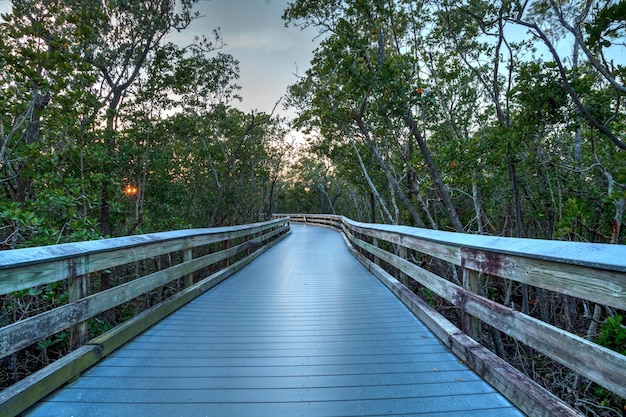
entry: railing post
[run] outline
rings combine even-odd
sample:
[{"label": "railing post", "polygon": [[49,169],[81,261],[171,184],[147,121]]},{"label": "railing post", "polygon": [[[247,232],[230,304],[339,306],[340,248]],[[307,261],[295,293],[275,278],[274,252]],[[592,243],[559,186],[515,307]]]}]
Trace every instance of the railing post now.
[{"label": "railing post", "polygon": [[[226,250],[230,248],[230,241],[231,240],[227,239],[222,242],[223,244],[223,250]],[[224,268],[225,268],[229,267],[231,263],[231,259],[229,258],[225,258],[223,262],[224,262]]]},{"label": "railing post", "polygon": [[[193,285],[193,273],[188,273],[190,274],[185,275],[184,286],[185,288],[189,287]],[[188,262],[192,260],[193,258],[192,248],[189,248],[184,250],[184,262]]]},{"label": "railing post", "polygon": [[[76,302],[84,298],[88,295],[90,283],[90,278],[89,274],[75,277],[69,279],[68,292],[68,302],[71,303]],[[70,349],[74,350],[85,344],[89,339],[89,331],[88,324],[86,321],[77,324],[70,328]]]},{"label": "railing post", "polygon": [[[480,320],[464,312],[463,312],[465,331],[471,338],[477,341],[480,341],[481,335],[481,325]],[[474,294],[479,294],[479,274],[477,271],[465,268],[463,271],[463,284],[464,288],[470,291]]]},{"label": "railing post", "polygon": [[[362,248],[362,253],[367,259],[371,259],[372,255],[368,252],[366,248]],[[367,243],[368,241],[369,240],[367,235],[362,233],[359,234],[359,239]]]},{"label": "railing post", "polygon": [[[378,248],[379,246],[379,239],[375,237],[373,237],[372,240],[372,245]],[[380,265],[380,260],[378,256],[374,256],[373,254],[373,261],[376,265]]]},{"label": "railing post", "polygon": [[[259,237],[262,236],[262,232],[255,232],[247,236],[246,239],[247,242],[250,242]],[[247,248],[246,255],[248,255],[248,256],[254,252],[255,250],[255,248],[251,246]]]},{"label": "railing post", "polygon": [[[406,260],[408,259],[408,252],[407,248],[401,245],[398,245],[398,250],[397,248],[398,256],[403,259]],[[408,286],[408,276],[403,272],[399,270],[398,271],[398,279],[404,286]]]}]

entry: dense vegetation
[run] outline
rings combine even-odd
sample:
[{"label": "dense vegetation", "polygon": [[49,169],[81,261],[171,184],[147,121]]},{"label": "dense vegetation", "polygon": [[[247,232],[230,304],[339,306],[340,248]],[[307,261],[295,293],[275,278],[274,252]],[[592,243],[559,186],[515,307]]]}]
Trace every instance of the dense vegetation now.
[{"label": "dense vegetation", "polygon": [[[197,0],[159,0],[137,1],[115,0],[12,0],[12,9],[0,21],[0,249],[10,249],[176,229],[249,223],[265,219],[276,207],[280,173],[289,153],[287,124],[272,114],[238,111],[238,60],[222,52],[222,41],[218,30],[187,45],[170,43],[172,33],[185,30],[198,15],[192,9]],[[0,296],[0,327],[67,303],[69,293],[66,283],[56,283]],[[10,357],[0,359],[0,386],[4,388],[68,352],[69,332],[62,332]],[[166,288],[88,322],[92,337],[157,302],[177,288]],[[132,268],[116,268],[91,276],[91,291],[98,291],[132,280],[138,273]],[[135,266],[146,274],[167,266],[171,259],[164,257]]]},{"label": "dense vegetation", "polygon": [[[354,1],[293,2],[283,17],[294,24],[319,27],[324,38],[305,77],[291,88],[290,102],[300,108],[299,124],[313,132],[310,160],[301,161],[301,172],[317,192],[327,197],[322,207],[358,218],[460,231],[522,237],[625,243],[621,232],[626,192],[626,151],[624,98],[626,2],[539,1]],[[375,213],[368,212],[370,196],[376,207]]]},{"label": "dense vegetation", "polygon": [[[265,219],[271,212],[314,212],[344,214],[354,219],[482,234],[625,244],[623,229],[626,198],[626,125],[625,98],[626,1],[541,0],[521,1],[292,0],[283,17],[288,24],[319,29],[321,42],[307,73],[289,90],[288,104],[300,110],[294,126],[307,131],[307,146],[296,153],[286,123],[271,114],[238,111],[237,58],[220,52],[221,39],[218,31],[187,46],[168,42],[170,33],[183,30],[197,17],[192,8],[198,0],[13,0],[13,9],[0,20],[0,240],[2,250],[173,229],[243,223]],[[501,301],[623,352],[625,332],[618,311],[568,298],[555,298],[542,291],[490,281],[485,290],[501,295]],[[64,302],[64,288],[46,288],[39,294],[17,294],[2,299],[0,325],[15,321],[36,312],[42,305]],[[585,382],[572,377],[569,384],[551,388],[590,415],[615,415],[624,402],[600,391],[584,398]],[[529,365],[532,354],[509,342],[502,354],[533,370],[533,377],[550,387],[553,373],[567,373],[534,357],[540,365]]]},{"label": "dense vegetation", "polygon": [[[452,231],[505,236],[622,244],[626,193],[626,111],[623,103],[626,91],[626,1],[484,1],[296,0],[290,4],[282,17],[291,25],[318,28],[323,39],[305,76],[290,89],[289,103],[300,109],[297,124],[309,132],[309,152],[298,161],[300,209],[333,212],[361,220],[412,225]],[[620,323],[624,312],[483,275],[483,292],[497,301],[622,353],[626,347],[626,328]],[[493,330],[483,338],[486,345],[572,405],[589,415],[620,416],[626,402],[581,379],[578,375]],[[460,273],[443,265],[433,264],[428,266],[458,282]],[[428,300],[454,319],[455,313],[439,299]]]},{"label": "dense vegetation", "polygon": [[279,150],[286,136],[285,124],[274,116],[258,112],[247,114],[236,109],[238,65],[235,57],[219,52],[222,42],[218,31],[189,45],[176,45],[167,41],[169,33],[184,29],[196,16],[192,10],[195,0],[177,2],[154,0],[145,2],[95,1],[15,0],[11,14],[3,16],[0,45],[0,159],[2,192],[0,199],[0,241],[4,249],[190,227],[201,227],[257,221],[271,211],[274,186],[285,154]]}]

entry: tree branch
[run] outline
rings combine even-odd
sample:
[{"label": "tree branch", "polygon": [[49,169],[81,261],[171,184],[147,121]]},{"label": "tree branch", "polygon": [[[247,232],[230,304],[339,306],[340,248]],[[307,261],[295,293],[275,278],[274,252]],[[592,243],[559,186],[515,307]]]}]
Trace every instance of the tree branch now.
[{"label": "tree branch", "polygon": [[554,59],[560,74],[564,89],[568,94],[578,109],[584,117],[590,124],[601,132],[618,147],[623,150],[626,150],[626,142],[621,140],[605,125],[597,121],[590,113],[586,106],[581,101],[578,95],[569,82],[569,81],[566,71],[556,50],[553,45],[542,30],[541,30],[536,23],[527,22],[520,19],[514,21],[516,23],[529,28],[535,31],[536,36],[542,40],[550,51]]},{"label": "tree branch", "polygon": [[554,0],[550,0],[550,3],[561,25],[575,37],[576,41],[587,57],[591,65],[619,92],[626,93],[626,86],[621,84],[615,79],[606,66],[597,59],[587,46],[582,36],[580,28],[580,23],[588,13],[590,7],[592,2],[587,0],[584,11],[577,18],[575,27],[569,24],[565,19]]}]

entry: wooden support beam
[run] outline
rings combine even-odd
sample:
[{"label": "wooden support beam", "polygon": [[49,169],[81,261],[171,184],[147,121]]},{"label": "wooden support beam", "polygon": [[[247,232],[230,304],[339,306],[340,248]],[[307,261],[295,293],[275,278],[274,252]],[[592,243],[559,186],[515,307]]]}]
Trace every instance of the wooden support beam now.
[{"label": "wooden support beam", "polygon": [[[90,278],[89,274],[80,276],[71,278],[70,277],[68,289],[69,294],[68,301],[70,304],[78,302],[89,295],[90,282]],[[70,350],[75,350],[86,343],[89,338],[89,330],[87,321],[81,321],[70,328]]]}]

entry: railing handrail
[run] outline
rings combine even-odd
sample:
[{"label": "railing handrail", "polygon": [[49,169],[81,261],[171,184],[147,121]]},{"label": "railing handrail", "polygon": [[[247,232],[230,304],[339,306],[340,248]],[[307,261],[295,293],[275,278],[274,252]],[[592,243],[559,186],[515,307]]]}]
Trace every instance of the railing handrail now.
[{"label": "railing handrail", "polygon": [[[626,398],[626,356],[611,350],[483,296],[479,290],[479,273],[500,277],[620,309],[626,309],[626,248],[618,245],[547,241],[483,236],[429,230],[405,226],[384,225],[356,222],[342,216],[331,215],[289,214],[291,221],[302,221],[335,228],[342,232],[353,252],[375,275],[384,277],[386,283],[403,301],[416,296],[405,287],[399,288],[386,270],[379,266],[381,261],[385,262],[406,285],[406,276],[429,289],[455,306],[467,317],[467,334],[476,338],[480,333],[480,322],[485,323],[546,355],[622,397]],[[463,286],[458,285],[423,268],[409,260],[408,249],[457,265],[463,270]],[[506,382],[490,380],[499,390],[506,389]],[[394,247],[391,252],[379,246],[383,240]],[[450,333],[430,328],[444,338],[451,337]],[[466,354],[467,347],[456,353]]]},{"label": "railing handrail", "polygon": [[[595,243],[564,241],[496,236],[483,235],[434,230],[407,226],[376,224],[375,229],[413,236],[434,242],[510,255],[521,256],[536,259],[622,272],[626,272],[626,246],[614,244]],[[372,224],[353,221],[343,216],[345,222],[358,227],[372,227]]]},{"label": "railing handrail", "polygon": [[[128,262],[145,259],[155,255],[148,253],[126,254],[127,258],[133,257],[133,259],[115,259],[107,260],[111,252],[145,248],[151,245],[168,245],[161,253],[184,250],[222,240],[226,237],[238,237],[255,230],[261,231],[273,227],[281,222],[280,218],[272,221],[234,226],[198,229],[189,229],[71,243],[0,251],[0,273],[3,278],[0,282],[0,295],[9,293],[32,287],[104,270]],[[42,269],[36,276],[24,278],[25,271],[32,271],[36,266]],[[173,248],[174,242],[178,242],[178,248]],[[56,267],[50,266],[57,263]]]},{"label": "railing handrail", "polygon": [[[389,225],[357,222],[343,216],[329,215],[275,214],[276,217],[286,216],[295,221],[305,217],[310,221],[316,219],[323,219],[361,229],[389,233],[396,236],[394,243],[405,246],[418,244],[424,242],[432,242],[434,246],[420,248],[422,252],[454,264],[471,270],[501,277],[543,288],[623,310],[626,309],[626,246],[622,245],[515,238],[479,235],[433,230],[407,226]],[[547,280],[542,270],[544,263],[563,264],[566,268],[553,280]]]},{"label": "railing handrail", "polygon": [[[60,281],[67,281],[69,298],[67,303],[7,325],[0,328],[0,359],[60,332],[70,328],[71,353],[0,392],[0,417],[16,415],[108,354],[168,314],[219,283],[257,257],[266,249],[283,238],[289,231],[288,219],[284,218],[252,224],[204,229],[192,229],[14,250],[0,251],[0,296]],[[90,340],[87,325],[88,320],[106,311],[177,282],[170,296],[164,299],[158,296],[157,303],[129,320]],[[168,254],[171,265],[133,277],[130,281],[92,293],[88,291],[91,274],[125,265],[140,265],[135,262],[156,258]],[[194,274],[212,267],[209,277],[204,272],[194,283]],[[221,267],[214,266],[221,262]]]},{"label": "railing handrail", "polygon": [[272,221],[240,225],[210,228],[197,228],[144,234],[87,241],[24,248],[0,251],[0,270],[16,268],[26,265],[43,263],[87,255],[110,252],[116,250],[159,243],[163,243],[174,240],[202,236],[210,236],[250,229],[280,222],[280,218]]},{"label": "railing handrail", "polygon": [[520,256],[536,259],[622,272],[626,272],[626,245],[564,241],[471,234],[437,230],[408,226],[358,222],[341,215],[285,214],[274,214],[275,218],[290,217],[295,220],[302,217],[316,218],[325,217],[339,219],[343,222],[358,227],[368,228],[416,237],[436,243],[446,244],[454,246],[483,250],[504,254]]}]

